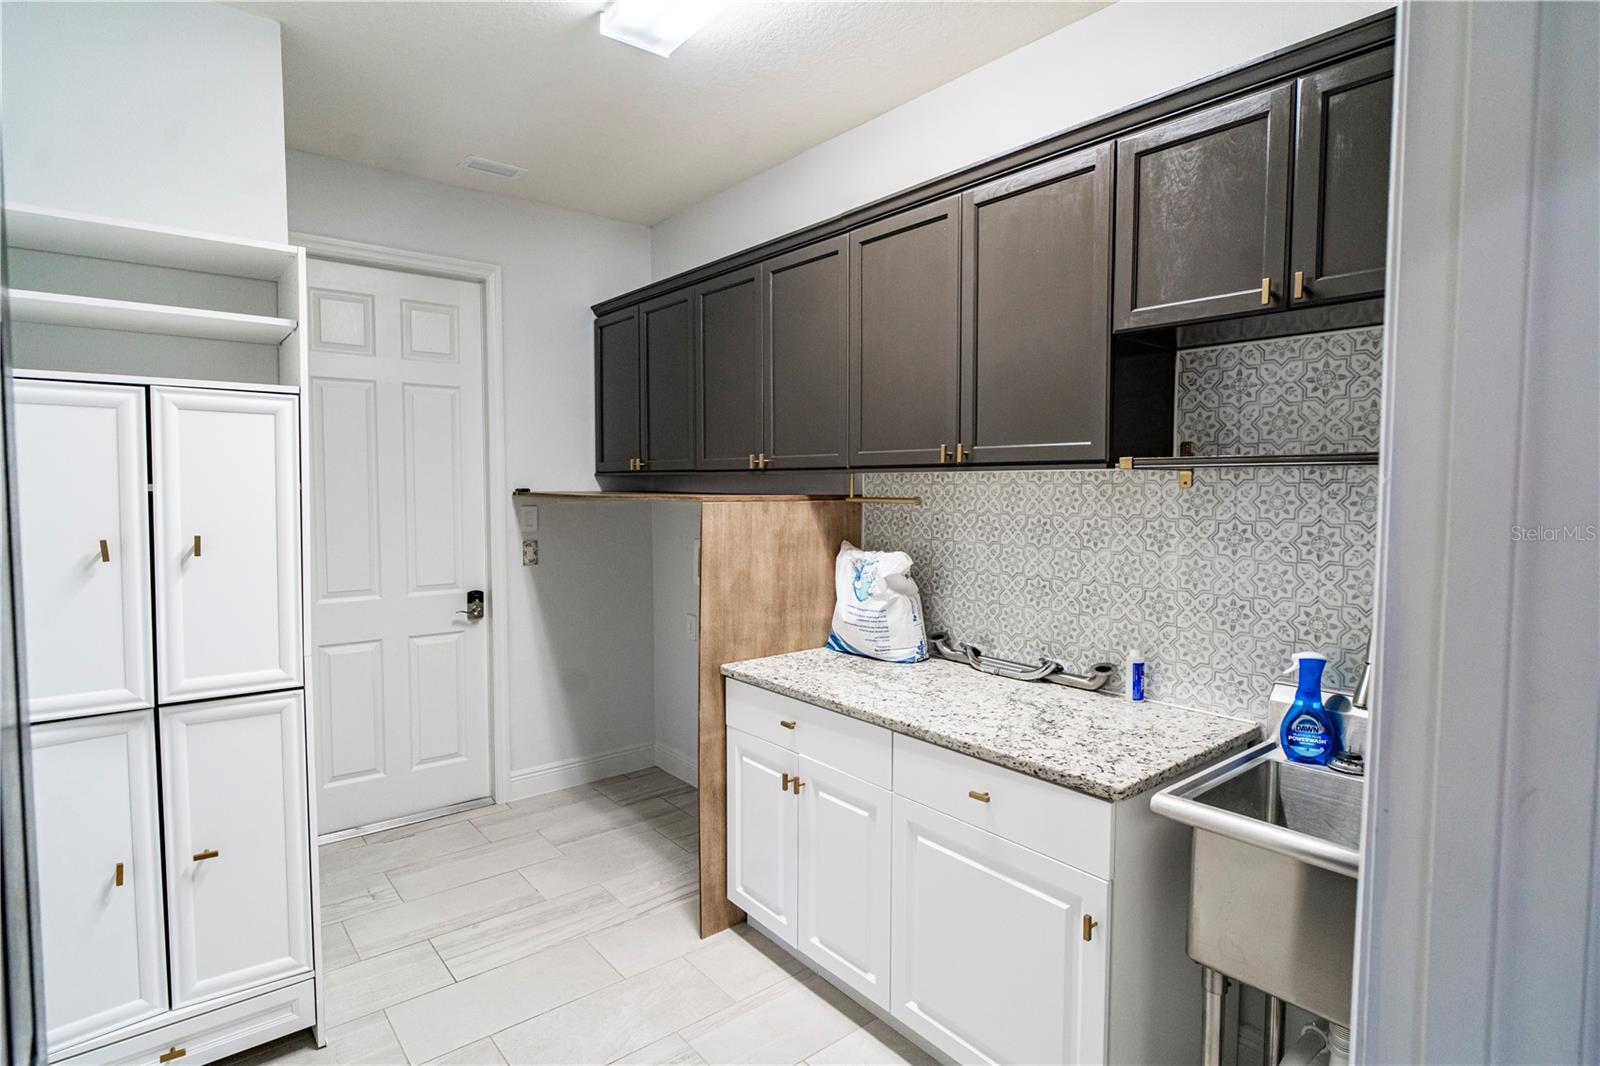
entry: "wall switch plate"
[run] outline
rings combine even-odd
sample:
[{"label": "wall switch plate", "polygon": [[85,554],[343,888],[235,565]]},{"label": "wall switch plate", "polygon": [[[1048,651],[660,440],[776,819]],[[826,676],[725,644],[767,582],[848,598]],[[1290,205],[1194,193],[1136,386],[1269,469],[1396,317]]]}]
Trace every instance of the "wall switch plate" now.
[{"label": "wall switch plate", "polygon": [[538,565],[538,541],[534,539],[523,539],[522,544],[522,565],[529,566]]},{"label": "wall switch plate", "polygon": [[685,613],[685,634],[688,640],[692,642],[697,641],[698,633],[698,623],[696,615],[692,613]]},{"label": "wall switch plate", "polygon": [[519,530],[525,534],[537,533],[538,529],[538,506],[531,504],[522,504],[518,509]]}]

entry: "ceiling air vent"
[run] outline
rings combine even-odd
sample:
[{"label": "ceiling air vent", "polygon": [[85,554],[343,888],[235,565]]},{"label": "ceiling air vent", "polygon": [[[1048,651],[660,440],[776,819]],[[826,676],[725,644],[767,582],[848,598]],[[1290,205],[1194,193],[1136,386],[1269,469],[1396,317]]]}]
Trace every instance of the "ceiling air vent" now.
[{"label": "ceiling air vent", "polygon": [[469,155],[458,165],[462,168],[508,179],[516,178],[526,173],[526,168],[473,155]]}]

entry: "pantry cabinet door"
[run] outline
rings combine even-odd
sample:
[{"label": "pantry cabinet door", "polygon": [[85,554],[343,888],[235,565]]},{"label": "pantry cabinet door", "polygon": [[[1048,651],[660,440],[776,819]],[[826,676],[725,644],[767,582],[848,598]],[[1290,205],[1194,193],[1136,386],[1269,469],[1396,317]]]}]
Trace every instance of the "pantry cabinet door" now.
[{"label": "pantry cabinet door", "polygon": [[[1108,887],[1107,882],[895,795],[893,864],[895,909],[892,978],[893,1016],[959,1062],[1103,1064],[1106,1054]],[[1085,914],[1098,924],[1085,931]]]},{"label": "pantry cabinet door", "polygon": [[649,471],[693,470],[695,459],[696,395],[692,291],[685,288],[641,305],[639,316],[644,375],[642,434],[644,445],[642,469]]},{"label": "pantry cabinet door", "polygon": [[634,469],[634,462],[643,456],[641,441],[641,416],[642,386],[638,307],[631,307],[596,320],[594,327],[596,356],[596,472],[626,472]]},{"label": "pantry cabinet door", "polygon": [[172,986],[177,1007],[308,970],[311,962],[309,843],[304,754],[303,704],[297,692],[162,708],[161,718]]},{"label": "pantry cabinet door", "polygon": [[890,1009],[889,982],[891,933],[890,916],[891,803],[889,791],[802,756],[797,760],[800,780],[799,815],[799,950],[817,966],[883,1009]]},{"label": "pantry cabinet door", "polygon": [[168,1007],[153,712],[135,712],[37,725],[31,731],[35,834],[48,1044],[52,1054],[85,1039],[161,1013]]},{"label": "pantry cabinet door", "polygon": [[149,533],[144,388],[133,386],[18,380],[15,385],[18,502],[29,716],[33,721],[152,706],[154,685],[150,609]]},{"label": "pantry cabinet door", "polygon": [[162,388],[152,390],[152,435],[155,472],[155,562],[160,704],[298,686],[301,682],[300,585],[296,400],[289,396]]},{"label": "pantry cabinet door", "polygon": [[727,852],[728,898],[774,935],[793,947],[797,942],[797,798],[785,784],[796,772],[796,757],[792,752],[732,728],[727,731]]},{"label": "pantry cabinet door", "polygon": [[760,267],[763,292],[763,320],[768,422],[765,446],[771,468],[838,468],[846,466],[848,451],[849,301],[849,250],[847,238],[840,237],[810,245],[766,261]]},{"label": "pantry cabinet door", "polygon": [[755,457],[765,450],[765,420],[761,290],[756,266],[717,277],[694,288],[695,349],[700,405],[696,460],[696,469],[755,469]]}]

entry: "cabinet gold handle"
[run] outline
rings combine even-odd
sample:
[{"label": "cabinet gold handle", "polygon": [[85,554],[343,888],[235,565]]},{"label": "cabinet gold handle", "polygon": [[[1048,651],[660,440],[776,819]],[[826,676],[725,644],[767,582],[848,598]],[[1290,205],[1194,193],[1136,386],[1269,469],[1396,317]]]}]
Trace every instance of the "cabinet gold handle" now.
[{"label": "cabinet gold handle", "polygon": [[747,456],[747,468],[752,470],[756,468],[756,457],[754,453],[752,453]]},{"label": "cabinet gold handle", "polygon": [[804,782],[796,776],[791,781],[794,794],[798,796],[802,787],[804,786]]},{"label": "cabinet gold handle", "polygon": [[194,862],[199,862],[219,857],[220,853],[217,849],[208,849],[195,853],[192,858]]},{"label": "cabinet gold handle", "polygon": [[202,540],[201,535],[197,534],[193,536],[193,558],[200,558],[202,554]]},{"label": "cabinet gold handle", "polygon": [[791,777],[790,773],[785,772],[782,775],[781,789],[787,792],[790,789]]},{"label": "cabinet gold handle", "polygon": [[125,866],[123,862],[119,862],[115,864],[114,879],[114,883],[115,887],[123,887],[125,882]]},{"label": "cabinet gold handle", "polygon": [[111,561],[108,541],[101,538],[98,542],[100,561],[107,564]]},{"label": "cabinet gold handle", "polygon": [[1293,277],[1293,298],[1297,300],[1304,299],[1306,295],[1305,276],[1303,271],[1295,271]]},{"label": "cabinet gold handle", "polygon": [[763,451],[763,452],[758,453],[756,460],[757,469],[766,470],[770,461]]},{"label": "cabinet gold handle", "polygon": [[1082,920],[1082,939],[1087,942],[1092,939],[1093,931],[1099,924],[1090,914],[1084,913]]},{"label": "cabinet gold handle", "polygon": [[955,447],[955,462],[958,464],[963,464],[969,456],[968,452],[965,448],[963,443],[958,442]]},{"label": "cabinet gold handle", "polygon": [[939,463],[944,464],[948,462],[949,454],[949,449],[947,444],[941,443],[939,446]]},{"label": "cabinet gold handle", "polygon": [[173,1045],[168,1051],[160,1055],[158,1061],[161,1063],[166,1063],[185,1056],[186,1054],[186,1048],[180,1048]]},{"label": "cabinet gold handle", "polygon": [[793,720],[780,720],[780,727],[793,731],[796,727],[796,722]]},{"label": "cabinet gold handle", "polygon": [[1271,277],[1264,277],[1261,282],[1261,290],[1260,303],[1264,306],[1270,305],[1272,297]]},{"label": "cabinet gold handle", "polygon": [[969,790],[968,796],[973,799],[982,803],[989,803],[991,798],[988,791]]}]

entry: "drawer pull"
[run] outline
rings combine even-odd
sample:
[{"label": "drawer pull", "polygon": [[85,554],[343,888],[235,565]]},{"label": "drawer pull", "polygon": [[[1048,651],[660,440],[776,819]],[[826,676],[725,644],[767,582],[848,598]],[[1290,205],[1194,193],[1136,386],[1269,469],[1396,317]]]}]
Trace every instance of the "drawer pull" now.
[{"label": "drawer pull", "polygon": [[160,1055],[158,1061],[161,1063],[166,1063],[185,1056],[186,1054],[186,1048],[180,1048],[173,1045],[168,1051]]},{"label": "drawer pull", "polygon": [[108,541],[105,539],[100,539],[98,543],[100,561],[108,564],[111,560]]},{"label": "drawer pull", "polygon": [[123,887],[125,883],[125,866],[123,862],[119,862],[115,864],[114,879],[114,887]]},{"label": "drawer pull", "polygon": [[794,730],[796,727],[796,722],[793,720],[780,720],[780,726],[789,730]]},{"label": "drawer pull", "polygon": [[192,554],[195,559],[202,557],[202,540],[201,535],[195,534],[193,538],[193,545]]},{"label": "drawer pull", "polygon": [[1085,942],[1091,941],[1094,929],[1100,924],[1090,915],[1085,913],[1082,919],[1082,937]]},{"label": "drawer pull", "polygon": [[781,789],[787,792],[790,789],[791,777],[790,773],[785,772],[782,775]]},{"label": "drawer pull", "polygon": [[1270,305],[1272,301],[1272,279],[1269,277],[1263,277],[1261,283],[1260,302],[1262,306]]},{"label": "drawer pull", "polygon": [[208,849],[195,853],[192,858],[194,862],[199,862],[219,857],[220,853],[217,849]]},{"label": "drawer pull", "polygon": [[983,803],[989,803],[991,799],[989,791],[969,790],[968,796],[977,801]]},{"label": "drawer pull", "polygon": [[797,776],[791,780],[794,794],[798,797],[800,793],[801,788],[804,787],[804,782]]}]

